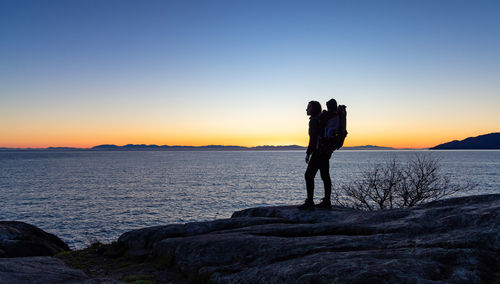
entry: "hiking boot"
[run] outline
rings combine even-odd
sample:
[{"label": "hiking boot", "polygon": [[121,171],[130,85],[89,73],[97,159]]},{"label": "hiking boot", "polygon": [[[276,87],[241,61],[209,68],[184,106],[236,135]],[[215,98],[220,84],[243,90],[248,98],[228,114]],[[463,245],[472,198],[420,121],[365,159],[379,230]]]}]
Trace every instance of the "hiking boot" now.
[{"label": "hiking boot", "polygon": [[323,198],[321,202],[315,206],[317,207],[315,208],[324,209],[330,209],[332,208],[331,201],[329,199]]},{"label": "hiking boot", "polygon": [[314,210],[315,206],[314,202],[312,200],[306,199],[304,203],[304,204],[301,205],[297,207],[300,210]]}]

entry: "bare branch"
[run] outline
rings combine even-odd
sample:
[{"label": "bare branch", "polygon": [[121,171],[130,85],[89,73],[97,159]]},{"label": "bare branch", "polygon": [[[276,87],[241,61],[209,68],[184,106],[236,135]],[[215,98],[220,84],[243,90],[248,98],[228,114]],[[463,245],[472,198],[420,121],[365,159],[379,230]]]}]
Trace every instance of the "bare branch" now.
[{"label": "bare branch", "polygon": [[[346,206],[368,211],[394,208],[411,207],[421,205],[428,202],[444,198],[460,192],[466,192],[474,189],[477,185],[471,181],[467,181],[463,184],[452,184],[449,177],[441,173],[439,160],[429,155],[414,155],[404,164],[395,159],[390,160],[384,164],[378,164],[371,170],[363,172],[360,179],[350,184],[342,185],[334,198],[334,202],[339,205]],[[342,201],[338,196],[343,196]]]}]

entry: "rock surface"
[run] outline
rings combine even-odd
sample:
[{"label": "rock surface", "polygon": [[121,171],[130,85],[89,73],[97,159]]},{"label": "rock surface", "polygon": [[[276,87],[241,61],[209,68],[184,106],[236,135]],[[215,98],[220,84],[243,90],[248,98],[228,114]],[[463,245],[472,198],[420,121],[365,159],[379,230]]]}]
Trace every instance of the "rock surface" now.
[{"label": "rock surface", "polygon": [[90,279],[81,271],[67,267],[61,260],[51,257],[21,257],[19,258],[0,258],[0,283],[60,283],[83,283]]},{"label": "rock surface", "polygon": [[68,245],[54,235],[46,232],[32,225],[23,222],[11,221],[0,221],[0,257],[15,257],[38,256],[52,256],[59,252],[69,249]]},{"label": "rock surface", "polygon": [[132,254],[162,256],[170,260],[171,266],[188,278],[209,280],[218,283],[429,283],[483,283],[498,280],[500,273],[500,194],[448,199],[431,203],[421,207],[372,212],[364,212],[338,207],[328,210],[300,211],[293,206],[252,208],[234,213],[230,219],[146,228],[125,233],[119,238],[119,242],[126,245]]},{"label": "rock surface", "polygon": [[57,258],[44,256],[38,256],[36,257],[0,258],[0,284],[31,284],[38,283],[42,284],[51,283],[69,283],[73,284],[77,283],[84,284],[117,284],[124,283],[117,280],[104,278],[90,278],[82,271],[68,267],[64,262]]}]

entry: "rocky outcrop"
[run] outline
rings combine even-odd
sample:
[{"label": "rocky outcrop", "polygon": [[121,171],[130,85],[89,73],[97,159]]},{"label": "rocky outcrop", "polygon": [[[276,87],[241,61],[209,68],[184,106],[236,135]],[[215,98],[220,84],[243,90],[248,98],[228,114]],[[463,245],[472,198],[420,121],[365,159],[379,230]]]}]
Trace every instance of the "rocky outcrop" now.
[{"label": "rocky outcrop", "polygon": [[118,241],[126,245],[132,254],[146,254],[165,257],[175,269],[186,276],[221,283],[379,283],[480,283],[492,281],[500,276],[500,194],[449,199],[428,204],[422,207],[371,212],[363,212],[337,207],[330,210],[298,211],[294,206],[252,208],[234,213],[231,219],[154,227],[129,232],[122,235]]},{"label": "rocky outcrop", "polygon": [[73,269],[66,266],[61,260],[51,257],[23,257],[19,258],[0,258],[0,283],[82,283],[89,279],[82,271]]},{"label": "rocky outcrop", "polygon": [[69,249],[68,245],[54,235],[46,232],[32,225],[23,222],[11,221],[0,221],[0,257],[14,257],[37,256],[52,256],[59,252]]},{"label": "rocky outcrop", "polygon": [[60,260],[52,257],[13,257],[37,253],[50,254],[69,249],[60,239],[33,226],[19,222],[0,222],[0,253],[10,258],[0,258],[0,283],[117,283],[121,280],[131,281],[146,272],[151,273],[146,279],[154,279],[162,283],[172,281],[179,283],[189,282],[242,283],[491,283],[500,280],[500,194],[456,198],[430,203],[421,207],[371,212],[364,212],[338,207],[328,210],[300,211],[294,206],[262,207],[235,212],[230,219],[153,227],[127,232],[119,238],[118,243],[98,246],[94,255],[90,253],[91,249],[57,255],[71,265],[62,255],[72,256],[80,268],[88,264],[93,267],[86,273],[70,268]]},{"label": "rocky outcrop", "polygon": [[0,284],[10,284],[14,283],[19,284],[31,284],[38,283],[42,284],[51,283],[64,283],[73,284],[77,283],[82,284],[117,284],[124,283],[117,280],[106,278],[90,278],[82,271],[68,267],[64,262],[59,259],[53,257],[39,256],[37,257],[1,258],[0,259]]}]

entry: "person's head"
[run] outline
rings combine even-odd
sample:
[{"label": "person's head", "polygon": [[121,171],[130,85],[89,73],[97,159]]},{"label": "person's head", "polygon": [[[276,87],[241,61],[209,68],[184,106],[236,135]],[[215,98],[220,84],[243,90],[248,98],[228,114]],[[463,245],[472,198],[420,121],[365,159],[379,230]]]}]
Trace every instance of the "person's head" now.
[{"label": "person's head", "polygon": [[332,98],[332,99],[329,100],[326,104],[328,111],[331,111],[336,112],[337,110],[337,104],[336,100]]},{"label": "person's head", "polygon": [[316,116],[320,114],[322,110],[321,104],[319,102],[315,101],[311,101],[308,103],[307,110],[306,108],[307,115],[314,116]]}]

